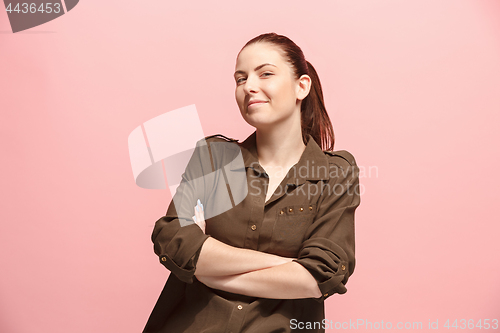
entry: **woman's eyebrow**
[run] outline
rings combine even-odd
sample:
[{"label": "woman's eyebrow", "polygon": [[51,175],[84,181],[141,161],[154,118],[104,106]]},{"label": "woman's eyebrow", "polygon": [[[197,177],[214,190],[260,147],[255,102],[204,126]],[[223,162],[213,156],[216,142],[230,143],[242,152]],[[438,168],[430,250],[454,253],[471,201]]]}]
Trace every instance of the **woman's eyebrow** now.
[{"label": "woman's eyebrow", "polygon": [[[258,66],[253,70],[256,71],[267,65],[270,65],[276,67],[278,67],[273,64],[269,63],[266,63],[262,64]],[[245,74],[245,71],[239,70],[238,70],[234,73],[235,77],[237,74]]]}]

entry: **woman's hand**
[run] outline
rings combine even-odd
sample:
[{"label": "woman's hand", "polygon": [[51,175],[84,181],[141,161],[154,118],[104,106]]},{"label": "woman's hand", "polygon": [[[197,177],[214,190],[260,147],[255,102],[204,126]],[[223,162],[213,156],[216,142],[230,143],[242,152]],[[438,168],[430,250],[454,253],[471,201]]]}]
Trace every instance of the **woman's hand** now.
[{"label": "woman's hand", "polygon": [[199,226],[204,233],[205,233],[206,224],[204,218],[204,216],[203,205],[199,199],[197,200],[197,204],[194,208],[194,212],[195,214],[193,217],[194,222]]}]

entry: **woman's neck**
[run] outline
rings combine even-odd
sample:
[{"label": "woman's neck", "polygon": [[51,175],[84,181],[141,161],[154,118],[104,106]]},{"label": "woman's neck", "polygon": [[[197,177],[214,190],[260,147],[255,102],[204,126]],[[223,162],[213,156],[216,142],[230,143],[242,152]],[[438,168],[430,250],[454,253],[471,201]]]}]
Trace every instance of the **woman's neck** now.
[{"label": "woman's neck", "polygon": [[296,125],[292,128],[281,130],[275,127],[271,130],[266,130],[256,129],[256,145],[259,162],[262,166],[271,166],[291,167],[299,161],[306,146],[303,142],[301,128]]}]

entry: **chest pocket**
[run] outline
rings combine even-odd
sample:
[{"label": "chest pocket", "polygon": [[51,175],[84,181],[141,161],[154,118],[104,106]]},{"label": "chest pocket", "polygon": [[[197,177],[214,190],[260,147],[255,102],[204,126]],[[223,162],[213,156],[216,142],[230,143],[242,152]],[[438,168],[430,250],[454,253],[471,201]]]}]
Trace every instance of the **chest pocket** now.
[{"label": "chest pocket", "polygon": [[274,227],[272,233],[271,245],[272,251],[275,254],[287,257],[296,257],[304,240],[307,229],[312,224],[316,209],[316,205],[305,202],[305,204],[291,205],[279,207],[276,212],[276,217]]}]

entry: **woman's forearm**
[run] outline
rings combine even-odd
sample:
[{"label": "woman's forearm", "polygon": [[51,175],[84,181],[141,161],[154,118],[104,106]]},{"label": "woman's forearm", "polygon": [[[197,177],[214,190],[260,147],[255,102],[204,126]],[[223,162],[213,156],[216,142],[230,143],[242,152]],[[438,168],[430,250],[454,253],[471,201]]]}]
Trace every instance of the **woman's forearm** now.
[{"label": "woman's forearm", "polygon": [[321,292],[316,281],[306,268],[295,262],[290,262],[285,264],[241,274],[226,276],[197,276],[198,280],[210,287],[230,292],[249,296],[280,299],[317,298],[321,297]]},{"label": "woman's forearm", "polygon": [[203,244],[196,266],[195,275],[212,276],[224,276],[244,273],[273,267],[291,262],[294,258],[288,258],[253,250],[234,247],[219,241],[212,237],[208,237]]}]

